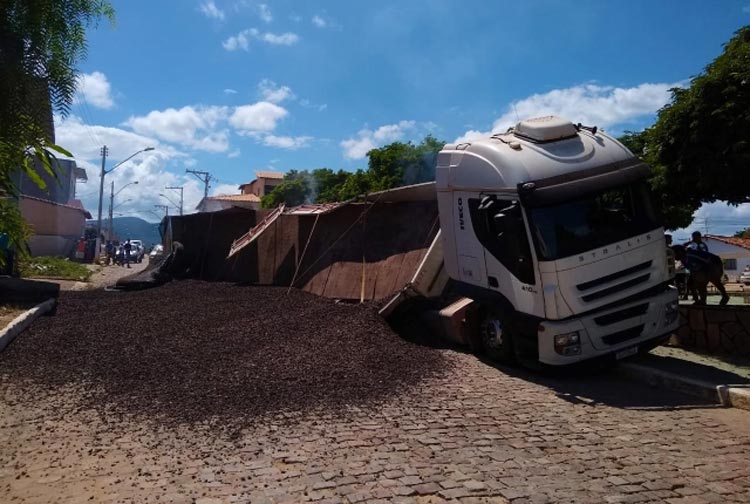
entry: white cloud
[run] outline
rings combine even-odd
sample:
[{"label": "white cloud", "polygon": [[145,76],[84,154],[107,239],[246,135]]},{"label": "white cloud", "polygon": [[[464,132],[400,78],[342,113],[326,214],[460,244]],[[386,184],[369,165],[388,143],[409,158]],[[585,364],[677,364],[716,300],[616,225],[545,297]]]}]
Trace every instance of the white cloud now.
[{"label": "white cloud", "polygon": [[237,34],[229,37],[222,44],[223,48],[228,51],[233,51],[241,49],[247,51],[249,47],[249,30],[243,30]]},{"label": "white cloud", "polygon": [[223,90],[224,94],[236,94],[239,92],[236,90],[231,88],[227,88]]},{"label": "white cloud", "polygon": [[536,94],[512,103],[506,109],[505,113],[495,120],[490,131],[485,132],[474,130],[467,131],[455,142],[463,142],[503,131],[523,119],[548,115],[556,115],[573,121],[602,128],[625,125],[645,116],[655,113],[670,100],[669,89],[680,86],[679,83],[646,83],[630,88],[624,88],[586,84],[563,89],[558,89],[541,94]]},{"label": "white cloud", "polygon": [[326,104],[316,104],[307,99],[301,99],[299,102],[302,107],[316,109],[321,112],[327,109],[328,105]]},{"label": "white cloud", "polygon": [[209,190],[209,196],[239,194],[239,183],[219,183],[221,184],[212,185]]},{"label": "white cloud", "polygon": [[279,103],[288,99],[294,99],[295,96],[291,89],[287,86],[279,86],[274,82],[268,79],[263,79],[258,85],[258,89],[260,94],[264,100],[273,103]]},{"label": "white cloud", "polygon": [[85,102],[101,109],[111,109],[114,105],[114,101],[111,96],[111,86],[106,76],[102,72],[95,71],[87,75],[86,73],[79,75],[77,83],[76,98],[76,102]]},{"label": "white cloud", "polygon": [[143,116],[130,117],[124,124],[130,127],[137,133],[154,136],[168,142],[178,143],[189,148],[211,152],[226,152],[229,148],[228,131],[216,129],[222,121],[226,120],[228,113],[227,107],[211,106],[207,107],[199,106],[186,106],[179,109],[170,108],[162,111],[154,110]]},{"label": "white cloud", "polygon": [[270,23],[273,19],[273,17],[270,8],[265,4],[258,4],[258,14],[261,20],[266,23]]},{"label": "white cloud", "polygon": [[275,129],[278,122],[288,115],[288,111],[282,107],[272,103],[262,101],[254,104],[237,107],[229,119],[229,123],[237,129],[240,134],[246,134],[254,132],[267,131],[271,131]]},{"label": "white cloud", "polygon": [[377,147],[393,142],[402,138],[407,131],[415,128],[415,122],[403,120],[396,124],[386,125],[382,126],[375,130],[363,129],[358,132],[356,137],[345,140],[340,143],[343,150],[344,157],[351,160],[356,159],[363,159],[369,151]]},{"label": "white cloud", "polygon": [[284,45],[289,46],[299,42],[299,36],[294,33],[288,32],[281,34],[276,34],[269,32],[261,32],[255,28],[250,28],[239,32],[235,35],[228,37],[222,44],[225,50],[229,51],[242,50],[246,51],[249,50],[250,42],[253,39],[273,45]]},{"label": "white cloud", "polygon": [[311,21],[314,26],[321,28],[325,28],[328,24],[328,23],[325,19],[318,15],[316,15],[312,17]]},{"label": "white cloud", "polygon": [[294,33],[288,32],[281,34],[275,34],[269,32],[265,33],[258,33],[253,35],[258,39],[273,45],[293,45],[299,41],[299,36]]},{"label": "white cloud", "polygon": [[311,136],[299,136],[295,137],[287,136],[276,136],[271,134],[262,136],[262,143],[267,146],[280,148],[290,150],[296,150],[308,147],[313,139]]},{"label": "white cloud", "polygon": [[227,157],[230,158],[236,158],[240,156],[241,152],[239,148],[238,148],[228,153]]},{"label": "white cloud", "polygon": [[209,18],[218,20],[223,21],[225,18],[225,13],[215,5],[214,1],[210,0],[204,2],[200,4],[199,9],[202,14]]},{"label": "white cloud", "polygon": [[742,8],[742,12],[749,14],[750,14],[750,3]]}]

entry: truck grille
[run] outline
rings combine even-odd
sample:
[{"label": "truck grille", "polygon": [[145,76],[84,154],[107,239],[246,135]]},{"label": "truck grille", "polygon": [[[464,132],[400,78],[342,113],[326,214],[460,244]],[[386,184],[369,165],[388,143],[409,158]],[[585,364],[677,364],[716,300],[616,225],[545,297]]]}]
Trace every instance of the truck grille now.
[{"label": "truck grille", "polygon": [[[650,260],[645,262],[590,281],[579,284],[576,286],[579,291],[584,292],[599,286],[603,286],[619,279],[641,271],[648,270],[654,261]],[[586,302],[594,301],[647,281],[651,277],[649,272],[644,274],[591,293],[583,295],[581,299]]]},{"label": "truck grille", "polygon": [[645,314],[647,312],[649,304],[645,303],[640,305],[635,306],[619,311],[593,318],[595,323],[600,326],[606,326]]},{"label": "truck grille", "polygon": [[609,345],[614,345],[636,338],[640,336],[644,328],[643,324],[637,326],[604,336],[602,339],[603,342]]}]

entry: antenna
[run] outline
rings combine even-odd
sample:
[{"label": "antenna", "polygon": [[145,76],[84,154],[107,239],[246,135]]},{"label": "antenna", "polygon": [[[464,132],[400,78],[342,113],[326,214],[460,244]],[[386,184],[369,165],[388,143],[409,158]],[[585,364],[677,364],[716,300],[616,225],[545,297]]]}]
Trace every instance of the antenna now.
[{"label": "antenna", "polygon": [[511,104],[513,108],[515,116],[516,116],[516,121],[517,123],[520,122],[520,119],[518,115],[516,107],[515,102],[512,102]]},{"label": "antenna", "polygon": [[202,182],[204,183],[204,197],[208,197],[208,192],[210,185],[210,180],[215,180],[209,172],[205,171],[198,171],[194,170],[186,169],[186,173],[191,173]]}]

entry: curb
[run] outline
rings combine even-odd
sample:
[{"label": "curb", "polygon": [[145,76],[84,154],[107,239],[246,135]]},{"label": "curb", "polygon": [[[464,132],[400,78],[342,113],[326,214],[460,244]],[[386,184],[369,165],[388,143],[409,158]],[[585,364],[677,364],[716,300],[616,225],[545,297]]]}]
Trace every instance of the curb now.
[{"label": "curb", "polygon": [[738,385],[716,384],[657,369],[639,363],[620,363],[617,371],[625,377],[696,397],[703,398],[726,407],[733,407],[750,411],[750,385]]},{"label": "curb", "polygon": [[56,299],[49,299],[28,310],[14,319],[7,327],[0,331],[0,351],[4,350],[15,338],[19,334],[24,330],[38,317],[50,311],[56,306]]}]

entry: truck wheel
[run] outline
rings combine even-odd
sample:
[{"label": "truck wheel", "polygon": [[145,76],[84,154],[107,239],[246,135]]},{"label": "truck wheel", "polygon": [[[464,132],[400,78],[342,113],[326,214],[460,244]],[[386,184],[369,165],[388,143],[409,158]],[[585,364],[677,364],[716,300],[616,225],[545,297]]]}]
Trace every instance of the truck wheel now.
[{"label": "truck wheel", "polygon": [[505,324],[501,316],[497,313],[491,310],[486,310],[481,318],[479,328],[479,342],[484,353],[491,359],[498,362],[509,363],[513,361],[514,354],[512,337]]}]

